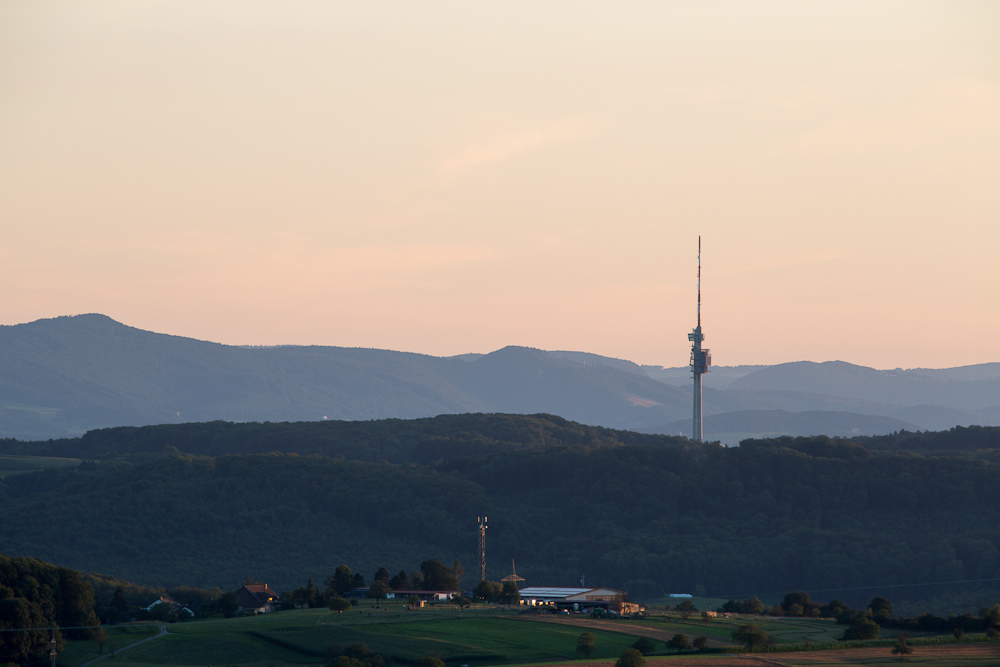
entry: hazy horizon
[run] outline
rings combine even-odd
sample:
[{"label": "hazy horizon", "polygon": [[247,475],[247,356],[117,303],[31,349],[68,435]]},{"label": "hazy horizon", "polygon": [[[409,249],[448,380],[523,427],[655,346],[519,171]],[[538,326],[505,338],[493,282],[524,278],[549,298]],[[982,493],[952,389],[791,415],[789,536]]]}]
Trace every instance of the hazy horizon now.
[{"label": "hazy horizon", "polygon": [[236,345],[298,344],[380,348],[443,356],[490,351],[509,345],[588,352],[650,365],[685,366],[695,317],[697,237],[702,234],[705,343],[718,366],[837,360],[877,368],[945,368],[1000,361],[1000,104],[1000,4],[993,2],[826,2],[530,3],[483,6],[457,2],[363,4],[116,1],[0,4],[0,324],[94,311],[141,329]]}]

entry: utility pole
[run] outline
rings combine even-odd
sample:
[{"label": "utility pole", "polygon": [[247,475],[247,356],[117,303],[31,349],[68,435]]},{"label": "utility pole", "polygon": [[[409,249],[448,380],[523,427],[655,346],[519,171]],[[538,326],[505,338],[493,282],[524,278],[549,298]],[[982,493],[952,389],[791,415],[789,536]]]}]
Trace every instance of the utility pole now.
[{"label": "utility pole", "polygon": [[479,566],[480,582],[486,581],[486,544],[485,537],[487,526],[487,516],[482,517],[477,519],[479,522],[480,537],[479,535]]},{"label": "utility pole", "polygon": [[56,667],[57,659],[57,643],[55,635],[55,631],[54,628],[51,632],[50,651],[51,667]]}]

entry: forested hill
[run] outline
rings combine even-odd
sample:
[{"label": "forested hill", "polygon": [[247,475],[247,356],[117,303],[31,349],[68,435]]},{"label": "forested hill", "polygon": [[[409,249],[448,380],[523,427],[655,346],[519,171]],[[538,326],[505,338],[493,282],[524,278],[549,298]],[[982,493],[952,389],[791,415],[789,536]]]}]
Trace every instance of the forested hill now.
[{"label": "forested hill", "polygon": [[37,442],[23,442],[12,439],[0,440],[0,454],[18,454],[97,459],[106,459],[124,455],[184,453],[213,456],[276,452],[323,455],[364,461],[402,463],[433,463],[460,457],[563,445],[622,445],[629,444],[674,445],[688,442],[686,438],[646,434],[584,425],[551,415],[481,414],[477,413],[410,420],[336,421],[281,423],[236,423],[220,421],[138,427],[120,427],[91,431],[81,437]]},{"label": "forested hill", "polygon": [[[384,566],[393,573],[429,558],[476,563],[477,516],[489,515],[488,575],[495,580],[507,574],[511,557],[529,585],[574,585],[583,573],[591,583],[627,589],[638,598],[699,590],[722,596],[801,590],[857,589],[836,595],[858,606],[890,586],[896,601],[963,589],[957,581],[993,579],[1000,568],[1000,466],[987,456],[926,456],[865,447],[852,441],[811,438],[749,441],[736,448],[583,427],[544,416],[468,415],[437,421],[371,423],[388,442],[421,439],[411,434],[435,425],[434,437],[449,442],[450,453],[426,464],[378,462],[389,457],[369,452],[367,460],[351,460],[342,453],[297,455],[297,425],[267,425],[270,452],[212,457],[183,453],[184,439],[153,429],[161,438],[134,455],[111,449],[77,468],[13,475],[0,481],[0,542],[9,556],[26,555],[147,584],[233,588],[250,576],[283,589],[326,578],[341,561],[367,573]],[[969,436],[979,450],[983,432],[968,429],[952,433],[953,440]],[[993,583],[968,585],[995,598]],[[215,424],[220,435],[232,425]]]},{"label": "forested hill", "polygon": [[1000,427],[991,427],[971,426],[966,428],[956,427],[947,431],[929,432],[912,432],[902,431],[882,436],[854,438],[870,450],[905,452],[903,451],[925,454],[958,455],[975,456],[996,456],[1000,449]]}]

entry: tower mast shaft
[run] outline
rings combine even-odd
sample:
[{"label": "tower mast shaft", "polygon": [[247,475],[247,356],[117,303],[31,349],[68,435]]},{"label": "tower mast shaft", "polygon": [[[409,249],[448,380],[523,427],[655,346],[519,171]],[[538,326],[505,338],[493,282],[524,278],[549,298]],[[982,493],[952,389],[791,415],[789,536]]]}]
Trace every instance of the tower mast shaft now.
[{"label": "tower mast shaft", "polygon": [[692,435],[694,440],[703,440],[702,376],[705,372],[709,372],[711,361],[710,351],[701,347],[704,339],[701,322],[701,238],[699,234],[698,248],[697,313],[697,327],[687,336],[692,343],[690,366],[694,378],[693,395],[693,412]]},{"label": "tower mast shaft", "polygon": [[483,516],[479,521],[480,536],[479,537],[479,566],[480,582],[485,581],[486,577],[485,571],[486,567],[486,544],[485,537],[487,526],[487,517]]}]

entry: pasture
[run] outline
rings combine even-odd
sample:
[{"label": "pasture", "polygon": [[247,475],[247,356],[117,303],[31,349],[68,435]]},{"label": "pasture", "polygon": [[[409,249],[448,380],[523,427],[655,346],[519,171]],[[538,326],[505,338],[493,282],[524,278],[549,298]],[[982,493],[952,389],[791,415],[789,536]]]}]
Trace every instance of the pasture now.
[{"label": "pasture", "polygon": [[[739,624],[752,620],[776,638],[776,651],[765,655],[772,665],[896,664],[900,660],[890,654],[891,632],[878,647],[870,643],[830,650],[845,627],[829,621],[813,619],[711,619],[662,615],[640,620],[599,620],[584,616],[527,615],[490,608],[464,610],[437,608],[409,611],[400,606],[375,609],[364,605],[341,615],[322,609],[304,609],[244,618],[203,620],[167,625],[168,634],[159,637],[160,624],[152,623],[108,628],[104,654],[117,653],[96,663],[104,667],[177,667],[197,665],[240,665],[247,667],[325,664],[344,647],[361,641],[397,665],[406,665],[425,655],[439,656],[448,666],[533,665],[572,660],[594,667],[612,667],[614,660],[640,636],[652,638],[657,646],[649,658],[649,667],[722,666],[729,664],[747,664],[765,656],[727,656],[718,652],[721,647],[731,645],[730,634]],[[967,641],[963,644],[915,645],[909,663],[932,665],[987,665],[1000,663],[1000,643]],[[68,642],[58,662],[62,667],[80,667],[101,656],[95,641]],[[703,654],[688,650],[680,655],[666,649],[666,641],[675,634],[706,637],[716,652]],[[576,653],[577,638],[586,630],[596,636],[594,656],[583,662]],[[156,636],[143,644],[122,650],[137,641]]]}]

